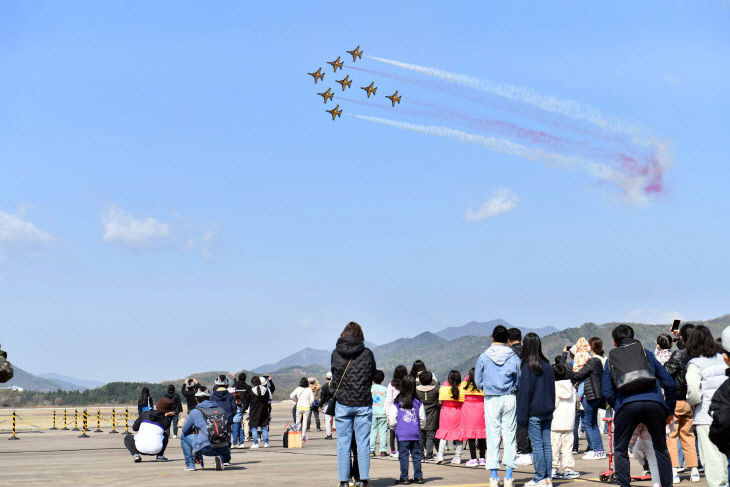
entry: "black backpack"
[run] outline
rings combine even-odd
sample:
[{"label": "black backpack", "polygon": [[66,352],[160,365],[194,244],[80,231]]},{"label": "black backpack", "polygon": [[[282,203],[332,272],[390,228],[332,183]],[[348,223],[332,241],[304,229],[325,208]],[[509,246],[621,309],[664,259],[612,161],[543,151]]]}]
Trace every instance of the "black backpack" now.
[{"label": "black backpack", "polygon": [[226,413],[221,407],[211,408],[202,408],[198,406],[197,409],[202,413],[206,423],[208,438],[213,448],[215,448],[228,445],[229,436],[227,426]]},{"label": "black backpack", "polygon": [[615,348],[609,352],[608,362],[612,379],[618,391],[625,395],[635,394],[646,391],[656,386],[656,375],[649,362],[646,352],[640,342],[636,341],[635,342]]}]

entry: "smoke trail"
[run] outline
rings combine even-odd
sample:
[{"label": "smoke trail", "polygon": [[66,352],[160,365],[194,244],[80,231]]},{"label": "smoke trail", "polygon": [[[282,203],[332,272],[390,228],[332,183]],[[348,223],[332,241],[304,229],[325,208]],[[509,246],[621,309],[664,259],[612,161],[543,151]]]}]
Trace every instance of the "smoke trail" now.
[{"label": "smoke trail", "polygon": [[542,160],[550,165],[559,166],[570,169],[582,169],[592,176],[601,180],[613,183],[624,191],[629,200],[640,202],[647,201],[642,191],[643,178],[628,176],[607,166],[584,159],[552,152],[539,148],[532,148],[512,142],[508,140],[465,132],[440,126],[431,126],[414,124],[376,117],[366,116],[355,114],[347,114],[352,117],[400,129],[448,138],[464,143],[478,145],[493,151],[515,156],[534,161]]}]

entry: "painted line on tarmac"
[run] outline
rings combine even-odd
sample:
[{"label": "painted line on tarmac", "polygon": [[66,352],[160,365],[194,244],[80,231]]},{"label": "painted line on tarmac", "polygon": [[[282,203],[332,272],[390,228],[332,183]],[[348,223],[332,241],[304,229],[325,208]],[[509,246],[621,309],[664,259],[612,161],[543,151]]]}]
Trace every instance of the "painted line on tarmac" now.
[{"label": "painted line on tarmac", "polygon": [[102,447],[100,448],[93,448],[71,449],[40,450],[24,451],[23,450],[17,451],[4,451],[0,452],[0,453],[5,454],[16,454],[21,453],[25,454],[30,453],[45,453],[68,452],[91,451],[114,450],[126,450],[126,447]]}]

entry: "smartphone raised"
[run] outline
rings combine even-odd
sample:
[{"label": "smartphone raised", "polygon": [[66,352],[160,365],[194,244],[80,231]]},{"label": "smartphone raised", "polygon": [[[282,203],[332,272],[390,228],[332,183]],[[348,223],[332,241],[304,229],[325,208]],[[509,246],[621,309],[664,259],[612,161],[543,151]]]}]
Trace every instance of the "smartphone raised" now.
[{"label": "smartphone raised", "polygon": [[676,331],[679,330],[680,325],[681,321],[680,319],[675,319],[673,322],[672,327],[672,331]]}]

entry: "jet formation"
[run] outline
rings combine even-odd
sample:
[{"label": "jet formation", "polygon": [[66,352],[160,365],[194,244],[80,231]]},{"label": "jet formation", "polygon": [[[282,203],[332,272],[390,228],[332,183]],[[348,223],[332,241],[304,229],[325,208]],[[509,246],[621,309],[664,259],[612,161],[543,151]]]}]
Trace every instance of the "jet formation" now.
[{"label": "jet formation", "polygon": [[[317,95],[322,96],[324,104],[333,100],[335,94],[329,86],[326,91],[318,92]],[[362,58],[364,51],[360,50],[359,44],[355,49],[345,51],[352,56],[353,63]],[[368,99],[372,94],[374,98],[378,88],[373,80],[369,86],[364,86],[360,88],[365,91]],[[349,78],[349,73],[342,80],[334,80],[341,85],[342,92],[351,87],[353,80]],[[335,74],[338,68],[342,70],[345,62],[341,60],[341,56],[339,56],[333,61],[326,62],[331,65]],[[324,79],[325,74],[320,66],[316,72],[306,73],[313,77],[315,85],[319,81]],[[393,108],[395,107],[396,103],[401,104],[401,97],[396,90],[391,96],[384,96],[390,101]],[[342,110],[338,104],[332,109],[325,111],[331,115],[333,121],[339,116],[341,119]]]}]

